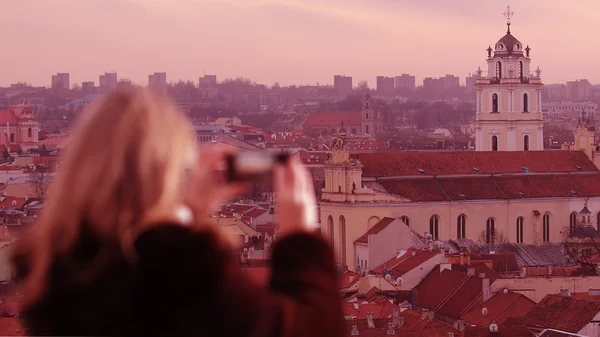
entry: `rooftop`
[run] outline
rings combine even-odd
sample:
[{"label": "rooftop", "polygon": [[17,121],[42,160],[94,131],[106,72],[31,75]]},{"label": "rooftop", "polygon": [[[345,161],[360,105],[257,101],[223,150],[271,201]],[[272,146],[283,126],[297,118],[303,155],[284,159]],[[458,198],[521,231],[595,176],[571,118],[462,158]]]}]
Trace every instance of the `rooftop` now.
[{"label": "rooftop", "polygon": [[460,317],[460,319],[472,325],[483,326],[489,326],[493,321],[497,324],[502,324],[509,318],[520,318],[527,314],[536,304],[531,300],[525,296],[514,292],[499,292],[486,301],[476,306]]},{"label": "rooftop", "polygon": [[557,295],[547,295],[526,315],[523,317],[522,321],[526,326],[536,329],[551,328],[571,332],[578,332],[586,325],[591,322],[596,315],[600,312],[600,302],[596,301],[592,301]]}]

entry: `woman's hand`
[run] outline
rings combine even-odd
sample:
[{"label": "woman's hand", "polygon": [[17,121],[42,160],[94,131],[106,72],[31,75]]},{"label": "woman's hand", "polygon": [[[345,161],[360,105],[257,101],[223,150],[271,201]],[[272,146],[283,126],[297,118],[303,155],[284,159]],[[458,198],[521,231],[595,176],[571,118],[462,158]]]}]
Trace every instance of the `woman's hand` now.
[{"label": "woman's hand", "polygon": [[279,165],[274,168],[274,189],[276,193],[279,218],[279,234],[284,235],[295,232],[312,231],[317,228],[317,207],[313,184],[309,171],[301,164],[297,158],[293,157],[284,165]]},{"label": "woman's hand", "polygon": [[184,202],[192,211],[197,220],[201,217],[207,216],[217,207],[236,196],[245,193],[248,187],[247,184],[233,184],[225,182],[223,174],[225,168],[224,163],[225,156],[231,154],[236,154],[235,150],[227,147],[217,145],[213,145],[200,151],[198,155],[197,165],[192,171],[186,182],[185,191]]}]

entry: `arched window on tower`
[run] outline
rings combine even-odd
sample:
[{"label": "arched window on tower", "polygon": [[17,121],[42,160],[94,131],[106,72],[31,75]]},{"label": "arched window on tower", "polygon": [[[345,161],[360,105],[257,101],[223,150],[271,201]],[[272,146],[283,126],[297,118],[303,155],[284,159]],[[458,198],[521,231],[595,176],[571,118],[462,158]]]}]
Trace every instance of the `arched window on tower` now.
[{"label": "arched window on tower", "polygon": [[32,136],[32,128],[28,128],[28,137],[31,138]]},{"label": "arched window on tower", "polygon": [[497,111],[498,113],[498,96],[495,92],[492,96],[492,112],[496,113]]},{"label": "arched window on tower", "polygon": [[524,151],[529,151],[529,137],[530,136],[526,135],[524,137]]},{"label": "arched window on tower", "polygon": [[344,215],[339,217],[340,233],[340,262],[342,265],[346,265],[346,224]]},{"label": "arched window on tower", "polygon": [[523,96],[523,112],[529,112],[528,109],[528,95],[526,92]]},{"label": "arched window on tower", "polygon": [[576,212],[572,212],[570,215],[569,224],[569,234],[573,234],[575,231],[577,224],[577,214]]},{"label": "arched window on tower", "polygon": [[430,219],[430,230],[429,232],[432,236],[433,240],[438,240],[439,238],[439,218],[437,215],[433,215]]},{"label": "arched window on tower", "polygon": [[369,119],[369,114],[370,113],[366,112],[365,119],[369,120],[367,119]]},{"label": "arched window on tower", "polygon": [[498,137],[495,135],[493,135],[491,140],[492,144],[491,145],[492,151],[498,151]]},{"label": "arched window on tower", "polygon": [[457,218],[457,239],[462,239],[466,238],[466,215],[464,214],[460,214]]},{"label": "arched window on tower", "polygon": [[550,221],[549,214],[544,214],[543,219],[543,242],[549,242],[550,240]]},{"label": "arched window on tower", "polygon": [[523,236],[524,218],[522,217],[518,217],[516,223],[516,242],[519,243],[523,243]]},{"label": "arched window on tower", "polygon": [[486,243],[489,244],[494,244],[495,234],[495,222],[494,218],[488,218],[487,222],[486,223]]},{"label": "arched window on tower", "polygon": [[368,134],[369,134],[369,125],[366,125],[365,128],[365,133]]},{"label": "arched window on tower", "polygon": [[330,215],[327,220],[328,229],[328,233],[331,247],[334,247],[334,221],[332,216]]},{"label": "arched window on tower", "polygon": [[497,61],[496,64],[496,76],[499,80],[502,76],[502,65],[500,61]]},{"label": "arched window on tower", "polygon": [[521,78],[525,77],[523,75],[523,62],[521,61],[519,61],[519,78],[523,79]]}]

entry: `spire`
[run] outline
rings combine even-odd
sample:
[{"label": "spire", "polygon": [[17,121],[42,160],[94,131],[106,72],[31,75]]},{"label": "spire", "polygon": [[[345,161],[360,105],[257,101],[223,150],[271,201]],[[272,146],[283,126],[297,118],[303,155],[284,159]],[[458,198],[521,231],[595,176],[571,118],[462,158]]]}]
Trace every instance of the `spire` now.
[{"label": "spire", "polygon": [[507,6],[507,8],[505,12],[503,14],[505,17],[507,21],[507,34],[511,34],[510,30],[510,26],[511,24],[510,20],[514,14],[515,13],[511,10],[510,6]]}]

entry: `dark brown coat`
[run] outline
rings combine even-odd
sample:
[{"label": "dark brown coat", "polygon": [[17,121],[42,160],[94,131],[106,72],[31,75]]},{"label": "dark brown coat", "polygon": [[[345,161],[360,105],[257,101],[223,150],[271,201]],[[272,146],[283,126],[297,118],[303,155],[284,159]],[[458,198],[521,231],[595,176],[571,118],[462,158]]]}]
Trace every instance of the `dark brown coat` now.
[{"label": "dark brown coat", "polygon": [[[190,336],[249,337],[281,336],[314,337],[338,337],[343,335],[343,318],[339,302],[336,272],[332,251],[326,242],[315,234],[295,234],[282,239],[274,245],[272,257],[272,275],[269,288],[261,287],[253,283],[240,271],[236,262],[213,233],[208,231],[198,232],[178,225],[164,224],[147,231],[138,237],[135,246],[139,260],[132,265],[123,259],[109,259],[103,263],[108,266],[91,281],[78,281],[69,276],[64,263],[56,261],[52,269],[49,291],[40,301],[23,312],[24,322],[31,335],[95,336]],[[82,241],[77,254],[80,258],[73,263],[86,263],[86,257],[101,256],[93,240],[89,237]],[[27,267],[21,262],[17,262],[19,277],[27,273]]]}]

